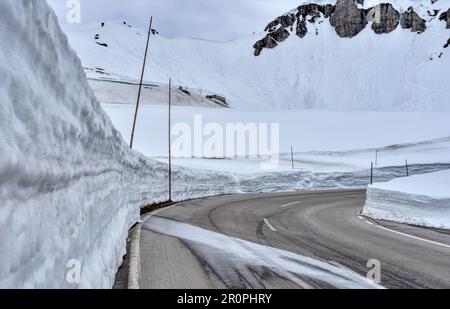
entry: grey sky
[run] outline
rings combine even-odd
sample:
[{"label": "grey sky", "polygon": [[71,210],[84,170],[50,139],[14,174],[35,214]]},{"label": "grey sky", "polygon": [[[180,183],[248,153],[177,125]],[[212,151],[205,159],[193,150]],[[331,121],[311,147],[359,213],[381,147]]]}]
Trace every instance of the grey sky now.
[{"label": "grey sky", "polygon": [[[143,27],[147,26],[150,15],[154,16],[154,27],[163,35],[170,37],[192,37],[216,40],[229,40],[248,35],[254,32],[259,32],[263,30],[266,24],[276,17],[296,7],[303,0],[81,0],[81,22],[116,21],[126,21],[134,26]],[[66,19],[67,11],[67,0],[47,0],[57,13],[61,24],[67,23]]]}]

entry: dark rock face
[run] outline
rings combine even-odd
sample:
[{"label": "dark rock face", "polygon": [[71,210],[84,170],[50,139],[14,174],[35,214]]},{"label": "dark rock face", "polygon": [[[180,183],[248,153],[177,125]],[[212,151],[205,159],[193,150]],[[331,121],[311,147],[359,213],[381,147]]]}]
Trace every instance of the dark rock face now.
[{"label": "dark rock face", "polygon": [[359,9],[355,0],[337,0],[335,8],[335,12],[331,15],[330,22],[333,27],[335,27],[336,33],[341,37],[350,38],[355,36],[365,28],[368,23],[366,16],[366,11],[362,9]]},{"label": "dark rock face", "polygon": [[284,15],[279,17],[267,25],[264,31],[268,31],[271,32],[275,31],[277,27],[281,25],[281,26],[285,28],[288,27],[293,26],[294,23],[296,19],[294,14],[289,14],[291,15]]},{"label": "dark rock face", "polygon": [[298,7],[298,11],[296,15],[295,15],[297,20],[296,35],[302,38],[306,35],[308,31],[307,27],[307,23],[315,23],[322,15],[325,18],[329,18],[334,11],[334,6],[329,4],[325,5],[312,4],[309,4]]},{"label": "dark rock face", "polygon": [[423,33],[426,29],[426,22],[425,20],[420,18],[418,14],[416,13],[412,7],[409,7],[408,10],[403,13],[401,17],[401,27],[404,29],[411,29],[412,32]]},{"label": "dark rock face", "polygon": [[298,7],[297,12],[281,16],[276,19],[267,25],[265,29],[268,34],[261,40],[255,43],[254,47],[255,51],[255,56],[259,56],[261,52],[264,48],[274,48],[281,42],[287,39],[290,35],[290,33],[287,29],[293,30],[294,25],[297,21],[296,31],[296,35],[302,38],[308,33],[307,22],[313,23],[322,15],[327,18],[334,12],[334,6],[329,4],[325,5],[312,4],[308,4]]},{"label": "dark rock face", "polygon": [[278,29],[270,33],[263,39],[255,43],[254,47],[255,49],[255,56],[259,56],[263,48],[269,48],[271,49],[276,47],[281,42],[288,38],[290,34],[286,29],[282,28],[278,28]]},{"label": "dark rock face", "polygon": [[[415,12],[413,7],[409,7],[405,12],[401,13],[395,9],[393,5],[389,3],[381,3],[369,9],[362,9],[360,5],[364,5],[364,0],[336,0],[336,4],[319,5],[314,3],[302,5],[290,13],[279,17],[267,25],[265,29],[267,35],[253,46],[255,49],[255,55],[259,56],[264,48],[274,48],[281,42],[285,40],[294,32],[300,38],[305,38],[312,24],[315,29],[315,33],[318,34],[318,28],[313,24],[322,23],[325,19],[329,19],[330,24],[334,27],[336,32],[340,37],[347,38],[351,38],[357,35],[370,23],[373,31],[377,34],[387,34],[397,29],[400,23],[402,29],[409,29],[413,32],[422,33],[427,30],[426,20],[423,19]],[[447,28],[450,28],[450,10],[441,13],[439,19],[447,23]],[[433,10],[429,9],[428,15],[433,18],[439,16],[439,10]]]},{"label": "dark rock face", "polygon": [[444,46],[442,47],[447,48],[450,46],[450,37]]},{"label": "dark rock face", "polygon": [[447,25],[446,28],[449,29],[450,29],[450,8],[448,11],[444,12],[440,15],[439,20],[444,21],[446,21]]},{"label": "dark rock face", "polygon": [[396,29],[400,21],[400,13],[390,4],[383,3],[376,6],[370,10],[367,15],[367,19],[372,22],[372,28],[374,32],[378,34],[389,33]]}]

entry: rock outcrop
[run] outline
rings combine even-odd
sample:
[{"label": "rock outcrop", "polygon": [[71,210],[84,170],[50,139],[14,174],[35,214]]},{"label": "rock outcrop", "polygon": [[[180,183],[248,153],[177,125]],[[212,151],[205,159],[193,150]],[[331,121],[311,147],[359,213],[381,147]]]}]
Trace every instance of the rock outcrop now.
[{"label": "rock outcrop", "polygon": [[[421,33],[425,32],[427,28],[427,21],[419,16],[412,6],[405,11],[401,8],[396,9],[391,3],[382,3],[370,8],[364,7],[364,0],[336,0],[336,5],[326,4],[322,5],[314,3],[302,5],[296,9],[284,15],[277,18],[266,26],[265,31],[267,33],[265,37],[254,44],[255,55],[259,56],[264,48],[275,48],[281,42],[285,40],[294,32],[300,38],[304,38],[308,33],[312,33],[310,28],[311,26],[317,35],[319,31],[318,24],[322,23],[327,19],[338,35],[343,38],[351,38],[356,36],[370,24],[373,31],[377,34],[387,34],[397,29],[400,23],[402,29],[408,29],[412,32]],[[447,28],[450,28],[450,9],[440,14],[440,10],[431,8],[426,13],[432,20],[439,15],[439,20],[447,22]],[[431,5],[437,2],[432,0]]]},{"label": "rock outcrop", "polygon": [[310,4],[299,6],[296,13],[290,13],[279,17],[267,25],[265,29],[268,34],[263,39],[256,42],[254,46],[255,52],[255,56],[259,56],[261,52],[264,48],[274,48],[281,42],[287,39],[294,28],[295,23],[297,23],[295,31],[298,37],[302,38],[308,33],[307,23],[314,23],[319,18],[323,16],[326,18],[330,17],[334,10],[334,6],[329,4],[326,5]]},{"label": "rock outcrop", "polygon": [[366,11],[363,9],[359,9],[357,3],[353,0],[337,0],[334,13],[331,15],[330,22],[333,27],[335,27],[336,33],[341,37],[350,38],[355,36],[365,28],[368,23],[366,16]]},{"label": "rock outcrop", "polygon": [[287,39],[290,35],[289,31],[288,31],[284,28],[278,28],[278,29],[270,33],[263,39],[255,43],[254,47],[255,49],[255,56],[259,56],[263,48],[274,48],[279,45],[277,44]]},{"label": "rock outcrop", "polygon": [[372,22],[372,28],[374,32],[378,34],[389,33],[396,29],[400,21],[400,13],[390,4],[383,3],[376,6],[370,10],[367,15],[368,22]]},{"label": "rock outcrop", "polygon": [[329,4],[325,5],[310,4],[304,5],[299,7],[296,16],[297,20],[296,35],[302,38],[307,34],[308,30],[307,26],[307,22],[310,23],[314,23],[322,16],[325,18],[329,18],[334,11],[334,6]]},{"label": "rock outcrop", "polygon": [[408,10],[403,13],[401,17],[401,21],[400,23],[402,28],[405,29],[411,29],[412,32],[423,33],[426,29],[426,20],[422,19],[414,10],[412,7],[409,7]]},{"label": "rock outcrop", "polygon": [[446,28],[449,29],[450,29],[450,9],[447,11],[442,13],[439,18],[441,21],[445,21],[447,24]]}]

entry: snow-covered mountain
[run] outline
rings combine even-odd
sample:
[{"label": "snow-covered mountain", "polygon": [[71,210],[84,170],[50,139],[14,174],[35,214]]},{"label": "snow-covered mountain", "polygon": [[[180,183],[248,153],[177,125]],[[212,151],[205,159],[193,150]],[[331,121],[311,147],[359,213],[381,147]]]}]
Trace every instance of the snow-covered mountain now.
[{"label": "snow-covered mountain", "polygon": [[[424,5],[426,1],[394,0],[390,3],[381,2],[370,0],[337,0],[334,6],[328,1],[316,1],[317,3],[304,4],[293,10],[275,19],[265,27],[266,36],[255,44],[255,56],[259,56],[264,48],[274,48],[294,33],[300,38],[304,38],[309,33],[320,34],[317,24],[328,23],[334,28],[338,36],[344,38],[351,38],[357,35],[367,27],[371,28],[375,34],[387,34],[399,28],[420,34],[426,31],[428,27],[427,23],[437,19],[446,23],[446,28],[450,30],[450,11],[443,1],[432,0],[428,5]],[[444,54],[440,53],[438,58]]]},{"label": "snow-covered mountain", "polygon": [[[183,38],[169,39],[155,33],[151,38],[150,55],[146,79],[155,82],[166,82],[170,76],[179,84],[224,94],[234,108],[257,109],[323,109],[346,110],[431,111],[449,111],[450,83],[450,50],[448,42],[450,35],[448,12],[450,2],[442,0],[393,0],[389,1],[361,0],[316,1],[311,4],[306,3],[269,23],[265,31],[243,39],[229,42],[215,42]],[[146,29],[137,29],[121,23],[93,24],[74,25],[66,28],[71,43],[80,56],[89,76],[138,79],[146,37]]]}]

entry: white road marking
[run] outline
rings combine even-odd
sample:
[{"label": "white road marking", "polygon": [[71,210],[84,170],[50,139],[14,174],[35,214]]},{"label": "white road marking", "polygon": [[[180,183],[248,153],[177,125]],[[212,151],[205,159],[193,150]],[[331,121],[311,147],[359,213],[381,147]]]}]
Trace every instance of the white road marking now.
[{"label": "white road marking", "polygon": [[386,288],[379,284],[363,276],[349,268],[335,261],[329,261],[329,263],[337,267],[347,271],[351,273],[355,276],[360,278],[364,278],[367,282],[375,287],[375,288],[380,289],[386,289]]},{"label": "white road marking", "polygon": [[368,220],[362,216],[359,216],[357,217],[366,223],[378,228],[384,230],[400,235],[425,242],[436,245],[444,247],[450,249],[450,245],[445,244],[438,242],[426,239],[401,232],[387,228],[383,226],[377,224]]},{"label": "white road marking", "polygon": [[279,207],[282,208],[283,208],[294,205],[302,203],[299,201],[295,201],[297,202],[288,203],[290,204],[285,204]]},{"label": "white road marking", "polygon": [[268,220],[269,219],[264,218],[264,222],[273,232],[277,232],[277,231],[271,224]]}]

